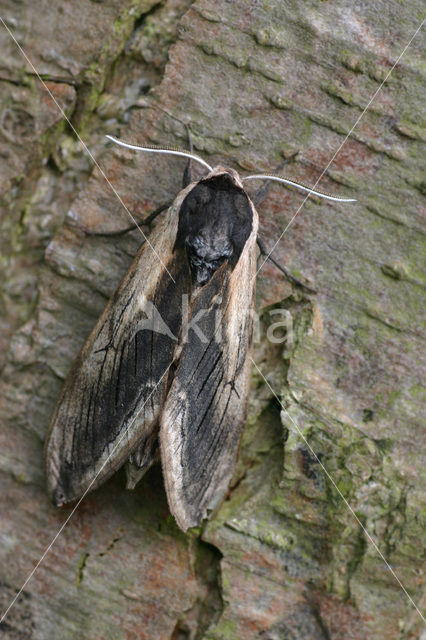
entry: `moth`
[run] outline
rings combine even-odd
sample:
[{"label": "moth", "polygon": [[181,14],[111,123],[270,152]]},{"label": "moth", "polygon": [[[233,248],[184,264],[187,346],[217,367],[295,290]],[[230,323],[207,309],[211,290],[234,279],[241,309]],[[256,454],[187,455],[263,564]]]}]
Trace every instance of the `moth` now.
[{"label": "moth", "polygon": [[[184,186],[140,250],[79,353],[67,377],[52,417],[45,448],[48,493],[56,506],[78,499],[101,484],[123,465],[127,464],[127,488],[133,488],[153,463],[160,457],[170,511],[182,530],[197,526],[219,506],[227,491],[235,465],[241,435],[246,421],[251,367],[253,317],[257,256],[258,213],[244,186],[244,180],[269,178],[292,184],[317,195],[324,195],[280,177],[259,175],[243,178],[233,169],[220,166],[213,168],[192,152],[131,145],[109,136],[113,141],[129,148],[185,156],[189,159]],[[191,183],[189,162],[199,162],[208,173],[199,180]],[[331,196],[332,200],[349,200]]]}]

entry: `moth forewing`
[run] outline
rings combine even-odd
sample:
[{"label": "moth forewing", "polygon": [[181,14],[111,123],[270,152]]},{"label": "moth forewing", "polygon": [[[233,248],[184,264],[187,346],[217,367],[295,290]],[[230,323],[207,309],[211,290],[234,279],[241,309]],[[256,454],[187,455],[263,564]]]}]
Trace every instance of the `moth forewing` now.
[{"label": "moth forewing", "polygon": [[84,493],[97,487],[124,463],[141,440],[148,439],[161,411],[167,387],[168,369],[173,361],[176,339],[168,335],[147,330],[147,301],[154,301],[159,312],[167,313],[168,326],[173,336],[178,336],[180,329],[180,297],[189,291],[191,285],[188,265],[179,253],[174,252],[181,203],[194,184],[179,193],[171,207],[140,250],[77,357],[67,377],[51,421],[45,449],[48,491],[54,503],[58,505],[81,497]]},{"label": "moth forewing", "polygon": [[[234,469],[241,434],[246,421],[251,363],[253,310],[256,269],[258,215],[244,191],[245,204],[238,213],[250,219],[250,231],[235,265],[225,263],[219,268],[192,301],[192,317],[197,317],[201,309],[205,311],[198,324],[207,339],[202,341],[195,331],[190,331],[188,341],[183,348],[179,363],[160,418],[160,439],[161,457],[169,505],[180,527],[184,530],[197,525],[219,506],[228,488]],[[238,175],[231,170],[225,170],[234,180],[234,188],[243,190]],[[219,167],[206,178],[217,176],[224,170]],[[221,326],[216,323],[218,315]]]}]

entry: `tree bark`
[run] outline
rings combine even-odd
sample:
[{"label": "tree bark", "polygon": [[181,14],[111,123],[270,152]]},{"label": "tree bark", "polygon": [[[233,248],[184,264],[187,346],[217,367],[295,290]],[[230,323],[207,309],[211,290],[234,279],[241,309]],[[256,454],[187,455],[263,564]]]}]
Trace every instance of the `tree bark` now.
[{"label": "tree bark", "polygon": [[[419,1],[375,0],[371,3],[264,0],[164,0],[52,1],[48,4],[1,2],[1,15],[34,66],[27,61],[1,23],[0,113],[1,273],[0,342],[1,607],[5,611],[43,554],[49,550],[0,626],[1,638],[55,639],[240,640],[261,639],[347,640],[420,638],[422,597],[421,550],[424,545],[421,427],[424,272],[421,263],[424,235],[424,90],[421,31],[392,68],[422,20]],[[294,286],[269,263],[261,267],[257,283],[258,326],[249,417],[231,490],[216,516],[200,530],[183,534],[170,516],[159,466],[153,468],[132,493],[125,490],[122,471],[85,499],[56,539],[57,532],[72,513],[72,506],[56,510],[46,498],[42,442],[68,368],[141,244],[138,230],[119,236],[94,236],[89,233],[129,227],[128,215],[110,185],[138,220],[179,192],[184,160],[111,149],[104,136],[110,133],[132,142],[185,147],[187,122],[196,151],[212,165],[232,166],[243,174],[270,171],[297,150],[297,158],[285,168],[288,176],[324,191],[356,198],[356,205],[329,203],[274,184],[259,209],[261,236],[277,261],[318,290],[311,295]],[[277,317],[286,319],[286,342],[271,343]]]}]

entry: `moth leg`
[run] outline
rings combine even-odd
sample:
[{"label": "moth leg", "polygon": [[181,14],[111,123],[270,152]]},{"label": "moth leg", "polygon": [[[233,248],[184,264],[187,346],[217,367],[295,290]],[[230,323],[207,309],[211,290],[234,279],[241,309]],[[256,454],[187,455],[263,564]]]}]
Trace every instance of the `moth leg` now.
[{"label": "moth leg", "polygon": [[[192,161],[190,157],[187,163],[183,174],[182,185],[183,189],[187,187],[192,181]],[[186,131],[187,133],[189,152],[193,154],[193,146],[188,125],[185,124]]]},{"label": "moth leg", "polygon": [[[267,195],[272,181],[268,180],[263,183],[263,185],[250,197],[255,207],[257,207],[264,199]],[[283,169],[286,165],[293,161],[299,152],[297,151],[287,158],[274,169],[273,173],[277,173]]]},{"label": "moth leg", "polygon": [[119,236],[124,235],[129,232],[134,230],[140,226],[149,226],[154,221],[157,216],[172,205],[173,200],[171,200],[161,205],[145,218],[123,229],[115,231],[96,231],[88,230],[83,227],[78,226],[85,234],[90,236],[111,237]]},{"label": "moth leg", "polygon": [[263,242],[258,236],[257,238],[257,243],[261,253],[261,255],[266,256],[267,260],[268,260],[277,268],[294,284],[302,288],[311,293],[316,293],[316,290],[310,287],[292,275],[289,270],[281,265],[270,255]]}]

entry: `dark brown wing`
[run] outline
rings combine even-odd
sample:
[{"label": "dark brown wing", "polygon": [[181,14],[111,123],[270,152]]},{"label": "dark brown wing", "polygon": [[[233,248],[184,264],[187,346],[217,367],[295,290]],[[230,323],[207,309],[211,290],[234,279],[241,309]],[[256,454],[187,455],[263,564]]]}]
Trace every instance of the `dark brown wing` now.
[{"label": "dark brown wing", "polygon": [[254,211],[252,231],[234,269],[226,262],[218,269],[193,301],[191,317],[197,324],[189,329],[188,342],[184,344],[178,366],[160,420],[160,450],[169,505],[179,525],[184,530],[197,525],[221,502],[227,490],[235,465],[241,433],[246,421],[251,361],[252,317],[256,262],[257,215]]},{"label": "dark brown wing", "polygon": [[68,376],[53,416],[46,446],[46,459],[49,494],[57,505],[80,497],[89,488],[94,489],[124,463],[135,448],[143,439],[150,440],[151,431],[156,426],[166,392],[169,369],[173,359],[181,324],[181,296],[190,290],[190,274],[186,259],[179,250],[174,251],[182,192],[149,239],[150,245],[145,243],[96,325],[77,358]]}]

